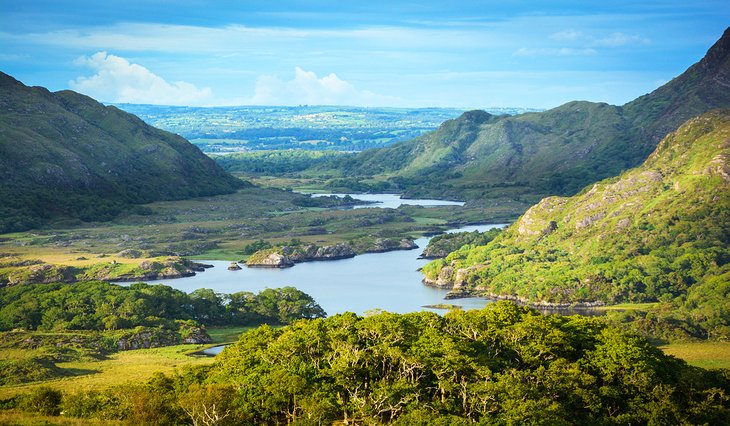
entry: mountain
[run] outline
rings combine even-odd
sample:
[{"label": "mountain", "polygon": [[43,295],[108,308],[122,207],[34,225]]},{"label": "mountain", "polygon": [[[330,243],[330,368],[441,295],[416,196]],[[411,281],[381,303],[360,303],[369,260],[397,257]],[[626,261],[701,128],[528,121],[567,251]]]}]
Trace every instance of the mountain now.
[{"label": "mountain", "polygon": [[670,300],[687,294],[691,288],[712,281],[730,282],[730,109],[713,111],[690,120],[665,138],[641,166],[588,187],[574,197],[547,197],[532,207],[516,222],[485,246],[464,246],[444,259],[432,262],[423,268],[428,284],[453,288],[456,293],[479,293],[536,303],[545,302],[560,304],[599,302],[607,303]]},{"label": "mountain", "polygon": [[181,137],[149,126],[138,118],[113,107],[107,107],[86,96],[70,91],[50,92],[42,87],[28,87],[8,75],[0,73],[0,200],[0,232],[25,229],[41,225],[49,218],[68,217],[90,220],[109,219],[128,205],[233,192],[244,184],[225,172],[197,148]]},{"label": "mountain", "polygon": [[571,195],[588,184],[641,164],[665,135],[690,118],[716,108],[730,108],[730,27],[701,61],[662,87],[623,106],[581,101],[571,102],[547,111],[510,116],[495,116],[482,111],[469,111],[456,119],[445,122],[439,129],[417,138],[380,149],[365,151],[353,158],[335,160],[326,170],[331,173],[338,170],[340,177],[385,180],[408,195],[470,199],[505,197],[527,199],[534,202],[547,195]]}]

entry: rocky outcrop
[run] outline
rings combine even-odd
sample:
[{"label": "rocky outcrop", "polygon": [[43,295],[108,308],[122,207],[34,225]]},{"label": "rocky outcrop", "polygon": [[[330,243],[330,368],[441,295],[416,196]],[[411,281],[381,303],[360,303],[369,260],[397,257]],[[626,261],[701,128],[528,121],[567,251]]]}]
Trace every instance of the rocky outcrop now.
[{"label": "rocky outcrop", "polygon": [[242,269],[237,262],[231,262],[231,264],[226,268],[229,270],[233,271],[240,270]]},{"label": "rocky outcrop", "polygon": [[399,250],[410,250],[418,248],[418,247],[413,240],[405,238],[399,240],[387,238],[378,238],[373,244],[373,245],[365,250],[366,253],[376,253],[392,251]]},{"label": "rocky outcrop", "polygon": [[347,244],[342,243],[328,246],[318,246],[311,244],[300,246],[286,246],[282,247],[281,252],[290,258],[293,262],[297,263],[309,261],[330,260],[336,260],[354,257],[357,253]]},{"label": "rocky outcrop", "polygon": [[147,257],[143,251],[135,249],[125,249],[116,254],[118,255],[116,256],[123,258],[131,258],[135,259],[138,258]]},{"label": "rocky outcrop", "polygon": [[204,344],[211,343],[212,340],[203,327],[195,326],[184,326],[178,331],[156,328],[144,327],[140,327],[120,337],[117,341],[116,346],[118,350],[128,350],[143,349],[176,345],[183,344]]},{"label": "rocky outcrop", "polygon": [[313,244],[309,244],[297,246],[285,246],[277,248],[261,250],[255,253],[245,262],[248,267],[266,267],[281,268],[293,266],[296,263],[311,261],[320,261],[344,259],[354,257],[357,253],[347,244],[342,243],[328,246],[318,246]]},{"label": "rocky outcrop", "polygon": [[[277,247],[257,251],[246,260],[245,264],[250,267],[266,267],[279,268],[290,267],[297,263],[313,261],[326,261],[343,259],[355,257],[357,253],[352,246],[346,243],[339,243],[334,245],[320,246],[311,244]],[[366,253],[373,253],[397,250],[410,250],[418,247],[412,240],[408,239],[397,240],[380,238],[364,249],[358,248],[359,252]]]},{"label": "rocky outcrop", "polygon": [[0,285],[4,280],[6,285],[29,284],[41,284],[62,282],[63,283],[70,283],[75,281],[74,273],[76,272],[72,267],[42,263],[24,268],[15,270],[10,273],[5,280],[0,279]]},{"label": "rocky outcrop", "polygon": [[284,268],[293,266],[294,262],[287,256],[277,251],[277,249],[267,249],[265,250],[261,250],[255,253],[245,262],[248,267],[273,268]]},{"label": "rocky outcrop", "polygon": [[94,279],[114,281],[128,281],[151,280],[179,278],[193,276],[197,272],[202,272],[208,266],[177,257],[172,257],[162,260],[147,260],[140,263],[138,267],[128,272],[119,273],[116,266],[118,265],[115,261],[87,273],[79,279]]}]

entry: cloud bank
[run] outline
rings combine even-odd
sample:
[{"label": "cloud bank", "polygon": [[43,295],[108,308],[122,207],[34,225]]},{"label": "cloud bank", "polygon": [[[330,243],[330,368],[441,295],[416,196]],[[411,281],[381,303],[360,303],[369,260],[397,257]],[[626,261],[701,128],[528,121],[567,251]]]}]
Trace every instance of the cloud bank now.
[{"label": "cloud bank", "polygon": [[97,74],[87,77],[82,76],[68,83],[70,88],[99,100],[107,102],[154,104],[167,105],[201,105],[209,103],[214,98],[211,89],[207,88],[200,89],[190,83],[179,81],[170,83],[141,65],[130,63],[127,59],[104,52],[98,52],[92,56],[78,58],[75,63],[95,70]]},{"label": "cloud bank", "polygon": [[257,105],[299,105],[303,104],[316,105],[348,105],[371,106],[389,106],[399,103],[399,98],[379,95],[366,90],[359,90],[352,84],[339,78],[336,74],[332,73],[319,79],[314,72],[306,71],[299,67],[295,67],[295,74],[293,79],[284,81],[276,76],[266,75],[259,77],[256,83],[254,96],[245,103]]}]

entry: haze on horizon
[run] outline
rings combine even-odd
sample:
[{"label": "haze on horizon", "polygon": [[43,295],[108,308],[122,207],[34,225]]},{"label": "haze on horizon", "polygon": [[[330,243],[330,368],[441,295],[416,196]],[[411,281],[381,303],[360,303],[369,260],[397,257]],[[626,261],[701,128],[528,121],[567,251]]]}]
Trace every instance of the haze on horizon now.
[{"label": "haze on horizon", "polygon": [[412,2],[376,0],[361,4],[324,1],[215,1],[185,0],[172,3],[156,0],[66,1],[0,2],[0,69],[29,85],[39,85],[53,90],[72,89],[105,102],[201,106],[216,105],[326,105],[438,107],[518,107],[551,108],[571,100],[600,101],[620,105],[655,89],[701,58],[730,22],[730,5],[725,1],[620,1],[598,5],[572,0],[552,2],[501,1]]}]

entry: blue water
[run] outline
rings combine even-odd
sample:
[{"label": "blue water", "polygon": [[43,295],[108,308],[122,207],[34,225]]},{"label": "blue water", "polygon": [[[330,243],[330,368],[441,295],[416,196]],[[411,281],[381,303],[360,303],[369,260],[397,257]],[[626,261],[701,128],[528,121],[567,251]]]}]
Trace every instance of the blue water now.
[{"label": "blue water", "polygon": [[[228,271],[229,261],[201,261],[215,266],[192,277],[154,281],[188,292],[201,288],[209,288],[222,293],[232,293],[242,291],[257,292],[266,288],[276,288],[284,286],[292,286],[312,296],[329,315],[350,311],[361,315],[376,309],[399,313],[404,313],[422,310],[424,305],[447,303],[458,305],[466,309],[481,308],[490,301],[478,297],[443,301],[448,290],[429,287],[422,284],[422,274],[417,270],[429,261],[418,259],[430,238],[425,237],[415,240],[419,248],[414,250],[366,254],[347,259],[301,263],[285,269],[246,268],[236,271]],[[471,226],[463,229],[484,231],[501,225],[484,225],[477,227]]]},{"label": "blue water", "polygon": [[428,199],[402,199],[400,195],[396,194],[351,194],[337,193],[331,194],[312,194],[312,197],[318,197],[334,195],[341,197],[348,195],[357,200],[367,201],[367,204],[356,205],[352,206],[353,209],[366,208],[397,208],[402,205],[412,205],[428,207],[433,206],[464,206],[463,202]]}]

